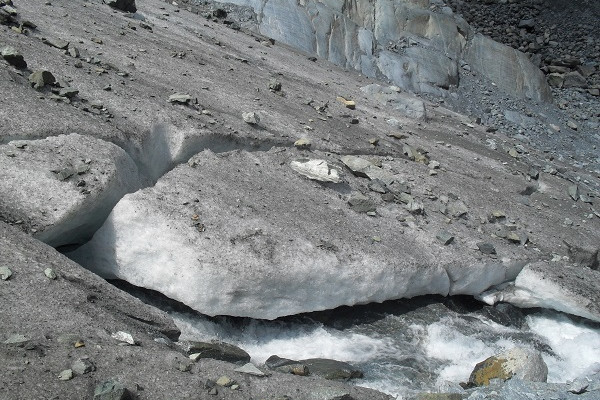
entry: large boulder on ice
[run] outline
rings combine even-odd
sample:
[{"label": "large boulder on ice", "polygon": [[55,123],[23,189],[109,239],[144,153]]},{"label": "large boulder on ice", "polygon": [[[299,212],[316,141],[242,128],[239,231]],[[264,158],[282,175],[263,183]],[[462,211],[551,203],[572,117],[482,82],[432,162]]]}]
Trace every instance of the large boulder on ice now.
[{"label": "large boulder on ice", "polygon": [[90,238],[95,231],[99,228],[114,206],[125,193],[135,190],[139,184],[137,169],[131,158],[119,147],[111,143],[88,136],[69,134],[38,140],[26,140],[12,141],[5,145],[0,145],[0,219],[18,225],[39,239],[53,246],[81,243]]},{"label": "large boulder on ice", "polygon": [[[204,151],[160,179],[155,186],[125,196],[117,205],[106,222],[89,243],[71,255],[80,263],[106,277],[124,279],[135,285],[157,290],[206,314],[244,316],[268,319],[304,312],[426,294],[479,293],[491,285],[513,279],[517,271],[499,261],[488,263],[474,259],[469,253],[433,245],[428,234],[403,234],[403,223],[390,213],[399,207],[393,204],[378,211],[386,216],[377,218],[353,211],[347,203],[350,191],[348,183],[317,183],[294,171],[288,164],[294,153],[281,148],[266,152],[238,151],[220,154]],[[319,153],[319,158],[343,168],[334,156]],[[347,180],[365,179],[346,175]]]},{"label": "large boulder on ice", "polygon": [[589,268],[554,265],[543,262],[528,264],[519,274],[514,282],[500,289],[493,289],[484,293],[479,297],[488,304],[493,304],[499,301],[507,302],[519,307],[528,308],[537,307],[548,308],[600,322],[600,272]]}]

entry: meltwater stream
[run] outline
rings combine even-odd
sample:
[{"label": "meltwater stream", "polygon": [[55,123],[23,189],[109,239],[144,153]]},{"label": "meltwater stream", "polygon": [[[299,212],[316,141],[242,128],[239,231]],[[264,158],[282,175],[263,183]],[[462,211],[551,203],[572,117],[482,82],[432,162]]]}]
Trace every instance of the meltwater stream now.
[{"label": "meltwater stream", "polygon": [[418,298],[420,299],[392,301],[377,305],[339,308],[326,314],[320,313],[309,316],[276,321],[262,321],[221,318],[211,319],[188,312],[170,312],[182,332],[182,340],[209,340],[217,338],[240,346],[250,354],[254,363],[259,365],[272,355],[293,359],[328,358],[349,362],[363,370],[366,378],[354,382],[358,385],[373,388],[400,398],[416,391],[456,391],[460,382],[466,382],[475,364],[494,354],[517,345],[540,350],[549,368],[548,382],[563,382],[600,370],[600,326],[571,318],[560,313],[545,311],[526,313],[508,306],[492,307],[483,306],[466,299]]}]

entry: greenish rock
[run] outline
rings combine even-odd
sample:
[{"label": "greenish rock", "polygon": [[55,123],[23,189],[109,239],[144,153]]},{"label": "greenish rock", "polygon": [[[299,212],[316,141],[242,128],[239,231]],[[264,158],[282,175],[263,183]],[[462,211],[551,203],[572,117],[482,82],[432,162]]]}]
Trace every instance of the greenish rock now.
[{"label": "greenish rock", "polygon": [[7,267],[3,266],[1,267],[0,268],[0,279],[4,281],[10,279],[13,274],[11,269]]},{"label": "greenish rock", "polygon": [[80,52],[78,48],[73,46],[69,46],[68,50],[68,54],[72,57],[75,58],[79,58],[80,56]]},{"label": "greenish rock", "polygon": [[70,178],[71,176],[75,175],[76,171],[74,168],[70,167],[66,167],[58,171],[57,176],[60,181],[64,181]]},{"label": "greenish rock", "polygon": [[345,362],[335,360],[318,358],[313,359],[299,360],[299,362],[307,366],[312,375],[320,376],[329,380],[347,380],[364,377],[362,371]]},{"label": "greenish rock", "polygon": [[448,245],[453,242],[454,238],[449,232],[445,231],[440,231],[436,236],[437,239],[444,245]]},{"label": "greenish rock", "polygon": [[520,235],[513,231],[507,233],[506,239],[514,243],[521,243],[522,241],[522,237],[521,239]]},{"label": "greenish rock", "polygon": [[260,119],[257,113],[253,112],[243,112],[242,115],[243,120],[248,124],[253,125],[255,125],[259,123]]},{"label": "greenish rock", "polygon": [[56,48],[59,49],[64,50],[68,48],[69,46],[69,42],[61,39],[47,38],[42,38],[43,43]]},{"label": "greenish rock", "polygon": [[58,379],[62,381],[66,381],[71,380],[74,376],[73,372],[71,369],[68,369],[61,371],[58,376]]},{"label": "greenish rock", "polygon": [[285,373],[289,373],[300,376],[305,376],[309,375],[309,370],[307,366],[295,360],[288,359],[280,357],[276,355],[271,355],[265,362],[265,366],[271,370],[280,372]]},{"label": "greenish rock", "polygon": [[276,92],[281,91],[282,87],[282,86],[281,82],[277,81],[276,79],[272,79],[269,83],[269,89],[274,92]]},{"label": "greenish rock", "polygon": [[36,89],[40,89],[47,85],[54,84],[56,80],[52,73],[46,70],[37,70],[30,75],[28,79],[31,85]]},{"label": "greenish rock", "polygon": [[118,382],[114,380],[108,380],[103,382],[95,387],[93,400],[128,400],[132,399],[131,394],[128,389]]},{"label": "greenish rock", "polygon": [[61,88],[58,93],[60,95],[58,96],[69,98],[69,99],[75,97],[79,92],[78,90],[71,88]]},{"label": "greenish rock", "polygon": [[169,96],[168,101],[172,103],[188,104],[187,103],[193,98],[188,94],[176,93],[174,94]]},{"label": "greenish rock", "polygon": [[571,185],[573,186],[569,186],[568,191],[569,196],[575,201],[578,201],[580,197],[580,193],[578,185]]},{"label": "greenish rock", "polygon": [[10,46],[6,46],[1,50],[1,54],[4,59],[11,65],[19,69],[23,69],[27,67],[27,64],[23,57],[14,47]]},{"label": "greenish rock", "polygon": [[496,250],[493,244],[485,242],[481,242],[476,244],[481,253],[491,255],[496,254]]},{"label": "greenish rock", "polygon": [[310,149],[310,148],[312,144],[310,140],[305,138],[302,138],[294,142],[294,146],[299,149],[304,150]]},{"label": "greenish rock", "polygon": [[72,364],[71,368],[73,372],[79,375],[82,375],[95,371],[96,369],[95,365],[88,359],[86,358],[81,358],[77,360]]},{"label": "greenish rock", "polygon": [[446,210],[448,215],[455,218],[459,218],[462,217],[468,213],[468,209],[464,202],[460,200],[458,200],[449,203]]},{"label": "greenish rock", "polygon": [[230,378],[231,377],[225,376],[221,376],[216,382],[217,385],[224,387],[229,387],[235,384],[235,381]]},{"label": "greenish rock", "polygon": [[53,280],[57,279],[57,275],[55,271],[51,268],[46,268],[44,271],[45,276],[49,279]]},{"label": "greenish rock", "polygon": [[28,342],[30,339],[25,336],[21,334],[14,334],[7,339],[2,343],[6,344],[10,344],[21,345]]},{"label": "greenish rock", "polygon": [[186,360],[177,361],[176,365],[175,365],[178,370],[182,372],[187,372],[191,371],[193,364],[191,360],[185,359]]},{"label": "greenish rock", "polygon": [[357,212],[361,213],[365,213],[369,212],[376,211],[376,207],[374,202],[368,197],[359,192],[353,192],[350,196],[348,200],[348,205],[349,203],[351,209]]},{"label": "greenish rock", "polygon": [[250,362],[250,355],[242,349],[236,346],[222,342],[206,342],[190,341],[181,343],[181,346],[188,356],[194,354],[194,355],[199,354],[196,359],[207,358],[236,363],[246,363]]}]

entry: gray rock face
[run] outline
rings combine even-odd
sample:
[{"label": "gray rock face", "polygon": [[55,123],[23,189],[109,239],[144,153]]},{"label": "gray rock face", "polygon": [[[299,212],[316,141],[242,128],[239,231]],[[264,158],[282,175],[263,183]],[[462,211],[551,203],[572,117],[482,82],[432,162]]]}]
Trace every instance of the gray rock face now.
[{"label": "gray rock face", "polygon": [[473,69],[494,82],[501,89],[510,94],[529,98],[533,100],[546,102],[551,101],[552,95],[542,72],[531,63],[525,54],[490,39],[480,34],[476,34],[470,44],[466,53],[466,59]]},{"label": "gray rock face", "polygon": [[529,60],[524,54],[479,35],[470,40],[471,30],[465,20],[451,13],[437,13],[429,10],[430,2],[403,0],[399,1],[379,0],[372,3],[362,0],[347,8],[338,3],[309,0],[299,3],[287,0],[269,0],[262,2],[251,0],[231,0],[230,3],[252,7],[257,14],[258,28],[261,33],[306,52],[315,54],[343,67],[355,69],[370,77],[384,76],[403,89],[416,92],[437,93],[459,83],[459,61],[464,58],[481,74],[496,82],[500,88],[513,95],[544,101],[551,101],[551,93],[542,73]]}]

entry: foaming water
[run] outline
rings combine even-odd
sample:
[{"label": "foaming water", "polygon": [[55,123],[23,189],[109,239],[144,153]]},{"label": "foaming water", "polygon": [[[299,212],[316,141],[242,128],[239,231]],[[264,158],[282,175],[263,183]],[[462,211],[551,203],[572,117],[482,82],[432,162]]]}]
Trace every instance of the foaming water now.
[{"label": "foaming water", "polygon": [[547,313],[528,316],[528,324],[531,330],[545,339],[557,356],[543,355],[549,370],[548,382],[563,382],[585,375],[600,371],[600,331],[584,324],[575,322],[564,315]]},{"label": "foaming water", "polygon": [[576,322],[561,314],[552,312],[537,313],[527,316],[523,328],[501,325],[477,313],[456,313],[439,304],[429,304],[406,312],[390,313],[375,311],[374,316],[367,313],[364,321],[359,317],[346,321],[323,324],[309,319],[293,322],[247,320],[241,323],[225,319],[215,322],[203,317],[181,313],[172,314],[182,333],[182,339],[199,340],[219,339],[240,346],[250,354],[253,362],[259,365],[272,355],[293,359],[328,358],[349,362],[364,371],[365,378],[354,383],[393,395],[397,398],[423,391],[461,391],[458,383],[467,381],[475,364],[495,354],[517,346],[540,350],[549,368],[549,382],[563,382],[600,369],[600,329]]}]

